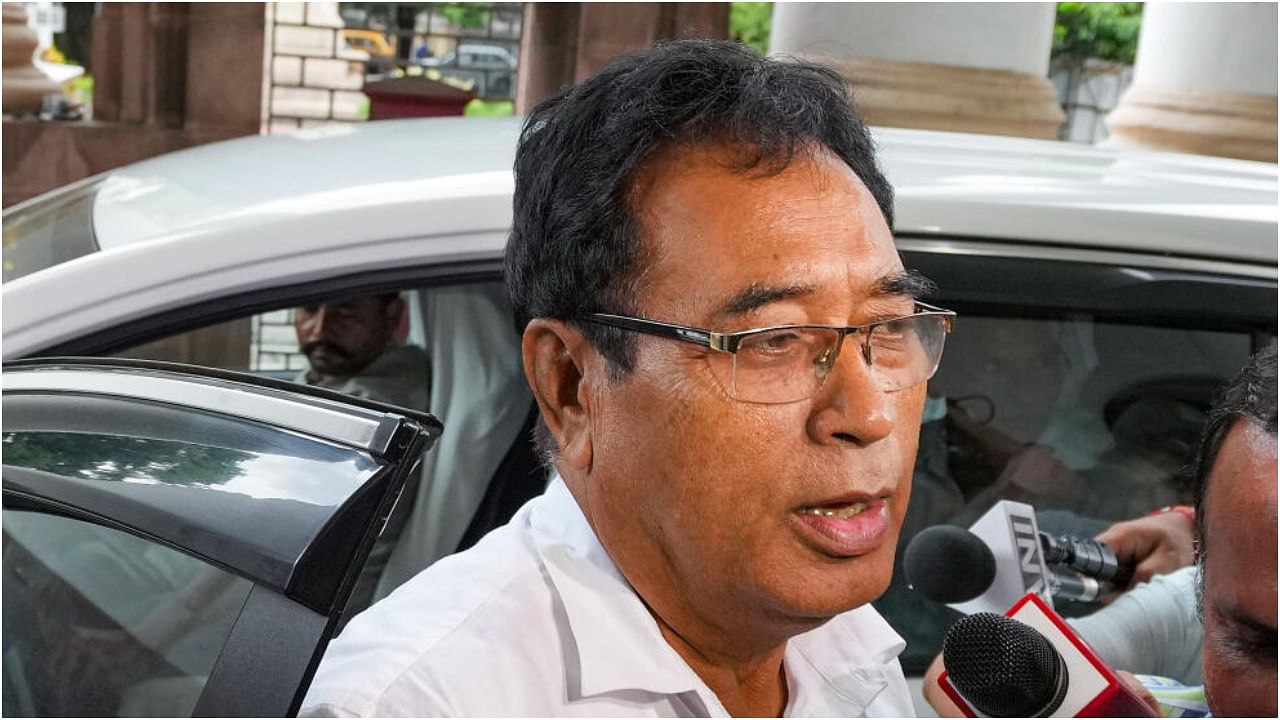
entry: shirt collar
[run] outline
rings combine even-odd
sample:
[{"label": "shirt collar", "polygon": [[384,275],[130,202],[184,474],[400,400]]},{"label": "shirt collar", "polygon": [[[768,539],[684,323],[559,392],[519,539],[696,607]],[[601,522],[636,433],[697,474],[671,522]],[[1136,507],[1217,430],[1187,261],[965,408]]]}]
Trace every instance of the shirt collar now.
[{"label": "shirt collar", "polygon": [[562,604],[576,647],[581,692],[584,697],[625,689],[636,689],[667,695],[694,691],[702,682],[664,639],[655,620],[611,559],[562,479],[556,474],[531,518],[534,541]]},{"label": "shirt collar", "polygon": [[788,683],[792,693],[787,715],[799,717],[844,717],[865,715],[868,707],[890,684],[889,672],[898,656],[905,648],[905,642],[869,603],[839,615],[821,627],[790,639],[786,656],[789,676],[796,681]]}]

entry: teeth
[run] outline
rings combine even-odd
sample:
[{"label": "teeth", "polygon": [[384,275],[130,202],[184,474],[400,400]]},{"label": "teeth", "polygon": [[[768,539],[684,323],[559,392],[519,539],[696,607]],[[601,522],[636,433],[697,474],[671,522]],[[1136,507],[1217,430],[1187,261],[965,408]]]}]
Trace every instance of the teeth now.
[{"label": "teeth", "polygon": [[828,508],[805,508],[799,511],[803,514],[840,519],[847,519],[865,510],[867,504],[859,502],[850,504],[838,509]]}]

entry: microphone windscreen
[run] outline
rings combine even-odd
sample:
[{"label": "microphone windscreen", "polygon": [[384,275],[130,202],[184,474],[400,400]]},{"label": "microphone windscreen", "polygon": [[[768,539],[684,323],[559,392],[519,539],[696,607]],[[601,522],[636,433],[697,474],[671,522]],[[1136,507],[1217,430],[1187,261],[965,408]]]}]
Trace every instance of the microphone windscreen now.
[{"label": "microphone windscreen", "polygon": [[912,588],[931,600],[946,604],[966,602],[980,596],[990,588],[996,576],[996,561],[989,547],[978,537],[967,529],[946,525],[931,526],[918,533],[909,543],[904,554],[903,567],[908,583]]},{"label": "microphone windscreen", "polygon": [[950,683],[978,710],[988,717],[1043,717],[1060,706],[1068,685],[1067,669],[1061,656],[1046,637],[1029,626],[1010,618],[992,613],[977,613],[960,619],[948,631],[943,642],[943,661]]}]

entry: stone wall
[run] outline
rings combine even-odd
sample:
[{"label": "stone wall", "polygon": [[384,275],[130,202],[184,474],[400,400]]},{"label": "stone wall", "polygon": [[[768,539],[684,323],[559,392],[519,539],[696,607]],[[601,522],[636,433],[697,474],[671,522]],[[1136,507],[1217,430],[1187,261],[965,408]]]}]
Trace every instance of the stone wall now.
[{"label": "stone wall", "polygon": [[342,33],[343,23],[336,2],[283,2],[268,4],[266,23],[270,29],[269,62],[270,71],[269,90],[264,108],[263,130],[270,133],[289,132],[302,128],[365,120],[367,116],[367,98],[361,91],[365,78],[364,69],[369,57],[365,52],[348,48]]}]

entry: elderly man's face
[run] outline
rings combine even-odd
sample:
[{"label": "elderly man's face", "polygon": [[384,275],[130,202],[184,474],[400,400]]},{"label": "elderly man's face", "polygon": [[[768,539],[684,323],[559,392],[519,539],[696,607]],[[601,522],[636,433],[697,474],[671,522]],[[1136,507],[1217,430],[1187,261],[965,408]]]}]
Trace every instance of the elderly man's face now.
[{"label": "elderly man's face", "polygon": [[1249,421],[1240,420],[1230,429],[1221,446],[1211,472],[1205,502],[1206,556],[1204,570],[1204,680],[1214,715],[1276,717],[1277,662],[1276,651],[1277,594],[1277,438]]},{"label": "elderly man's face", "polygon": [[392,340],[404,308],[403,300],[396,298],[389,300],[380,296],[367,296],[302,307],[295,309],[294,322],[300,350],[306,355],[311,366],[316,372],[326,375],[342,377],[357,374],[381,354]]},{"label": "elderly man's face", "polygon": [[[889,583],[898,532],[906,510],[926,385],[885,393],[876,386],[852,337],[847,339],[830,377],[814,397],[784,404],[751,404],[732,399],[712,369],[708,350],[638,334],[635,372],[623,381],[606,385],[592,401],[592,466],[583,503],[601,540],[624,573],[661,617],[691,614],[728,636],[759,624],[799,632],[880,595]],[[904,274],[889,228],[873,197],[847,166],[829,154],[800,154],[783,173],[770,177],[752,177],[727,170],[725,150],[683,148],[658,159],[642,174],[637,190],[648,268],[641,278],[638,312],[652,319],[728,332],[795,323],[853,325],[912,313],[913,298],[882,291],[886,280]],[[725,312],[730,301],[752,295],[763,302],[743,312]],[[831,510],[842,517],[824,517],[814,511]]]}]

